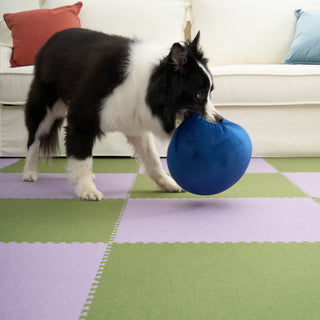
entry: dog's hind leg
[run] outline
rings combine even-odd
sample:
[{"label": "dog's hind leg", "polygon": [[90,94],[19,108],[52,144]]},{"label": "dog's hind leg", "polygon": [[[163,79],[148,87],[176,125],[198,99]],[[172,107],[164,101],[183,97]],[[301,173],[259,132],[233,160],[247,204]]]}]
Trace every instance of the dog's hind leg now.
[{"label": "dog's hind leg", "polygon": [[37,181],[38,178],[37,173],[37,168],[39,151],[40,141],[39,139],[34,140],[34,141],[29,148],[23,173],[23,180],[26,181]]},{"label": "dog's hind leg", "polygon": [[27,102],[25,109],[25,121],[26,127],[28,131],[28,141],[27,143],[28,151],[24,168],[23,175],[23,181],[35,181],[38,179],[37,174],[38,154],[39,156],[40,139],[36,134],[41,123],[45,117],[46,112],[45,107],[45,95],[42,89],[42,87],[39,83],[36,78],[34,78],[29,94]]},{"label": "dog's hind leg", "polygon": [[164,171],[157,151],[155,145],[153,134],[148,132],[141,136],[133,137],[127,137],[129,143],[133,145],[136,155],[140,160],[144,167],[146,172],[150,178],[154,180],[159,187],[164,191],[171,192],[183,192],[182,188],[169,176]]},{"label": "dog's hind leg", "polygon": [[52,89],[38,82],[35,77],[30,91],[25,111],[25,120],[28,133],[28,152],[24,168],[23,177],[24,181],[37,181],[37,167],[40,148],[43,152],[45,157],[48,157],[57,150],[58,138],[57,134],[59,129],[66,114],[66,106],[61,100],[57,100],[57,96]]}]

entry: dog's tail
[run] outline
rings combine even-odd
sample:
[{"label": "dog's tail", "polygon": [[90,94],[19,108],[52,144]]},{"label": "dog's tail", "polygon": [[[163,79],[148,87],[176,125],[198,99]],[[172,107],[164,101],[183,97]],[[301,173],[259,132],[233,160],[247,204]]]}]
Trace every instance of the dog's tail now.
[{"label": "dog's tail", "polygon": [[40,151],[39,155],[43,158],[46,159],[58,154],[59,150],[59,131],[67,114],[67,105],[58,98],[54,90],[48,86],[41,83],[35,77],[30,90],[25,110],[25,121],[28,132],[28,143],[27,145],[28,149],[35,143],[39,145]]},{"label": "dog's tail", "polygon": [[59,142],[59,132],[64,120],[63,118],[59,118],[55,119],[50,129],[47,133],[47,134],[40,137],[40,157],[46,160],[50,159],[50,158],[59,154],[60,153]]}]

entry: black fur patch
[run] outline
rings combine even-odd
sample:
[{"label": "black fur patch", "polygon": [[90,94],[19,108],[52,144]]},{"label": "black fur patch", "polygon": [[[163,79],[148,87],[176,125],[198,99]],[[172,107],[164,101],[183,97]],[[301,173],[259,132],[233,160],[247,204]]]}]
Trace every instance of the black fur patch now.
[{"label": "black fur patch", "polygon": [[153,114],[161,119],[164,130],[170,134],[175,128],[175,121],[177,112],[182,111],[188,111],[197,113],[203,116],[205,112],[206,99],[201,99],[197,98],[197,94],[201,92],[207,97],[209,91],[212,90],[208,77],[198,63],[201,63],[207,71],[207,61],[204,57],[202,51],[199,47],[199,40],[200,32],[192,42],[182,43],[175,43],[171,48],[170,54],[161,61],[159,65],[153,71],[151,76],[146,98],[146,102],[151,108]]},{"label": "black fur patch", "polygon": [[[94,143],[103,133],[100,127],[100,110],[102,106],[102,100],[112,94],[114,89],[125,81],[129,64],[130,49],[136,41],[131,39],[78,28],[61,31],[51,37],[37,55],[35,65],[35,76],[30,90],[25,113],[25,119],[29,134],[28,147],[32,145],[39,126],[47,114],[47,108],[51,109],[60,98],[68,108],[65,144],[68,157],[74,157],[81,160],[91,156]],[[173,44],[169,54],[159,62],[151,74],[145,100],[154,115],[160,118],[164,131],[170,134],[175,128],[176,113],[187,111],[205,115],[205,107],[207,99],[199,97],[207,97],[210,89],[210,80],[203,68],[207,70],[206,61],[199,46],[199,33],[192,42]],[[49,133],[40,138],[40,148],[48,152],[54,151],[57,144],[57,133],[62,121],[58,118],[54,123]]]},{"label": "black fur patch", "polygon": [[68,125],[66,129],[66,144],[67,156],[73,156],[79,159],[84,159],[92,155],[92,149],[95,139],[101,136],[99,113],[101,105],[101,100],[111,94],[116,86],[124,81],[127,67],[130,45],[134,40],[118,36],[113,36],[98,32],[84,29],[67,29],[52,36],[37,55],[35,65],[35,77],[30,91],[26,109],[26,124],[29,131],[28,147],[33,143],[38,126],[45,116],[47,108],[52,108],[55,102],[60,98],[68,107]]}]

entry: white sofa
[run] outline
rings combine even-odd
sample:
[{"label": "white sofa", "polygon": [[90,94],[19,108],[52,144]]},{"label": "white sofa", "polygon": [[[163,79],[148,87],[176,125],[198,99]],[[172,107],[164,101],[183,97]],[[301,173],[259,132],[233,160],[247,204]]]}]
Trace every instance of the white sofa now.
[{"label": "white sofa", "polygon": [[[285,65],[281,63],[289,51],[295,29],[296,18],[293,10],[301,8],[320,10],[320,0],[151,0],[83,0],[83,7],[79,17],[83,27],[129,36],[136,36],[145,40],[173,42],[192,37],[200,30],[202,46],[209,60],[209,64],[214,77],[215,89],[213,95],[213,100],[216,107],[226,118],[243,126],[251,136],[254,156],[320,156],[320,65]],[[0,31],[1,50],[0,55],[0,156],[24,156],[26,151],[26,131],[24,127],[23,110],[32,76],[33,66],[11,68],[9,62],[12,50],[9,31],[2,20]],[[121,155],[125,156],[132,155],[132,150],[122,135],[115,133],[109,135],[95,146],[94,155],[116,156]],[[68,0],[31,0],[24,1],[12,0],[0,5],[1,14],[37,8],[52,8],[77,2]],[[166,155],[167,140],[157,143],[161,154]]]}]

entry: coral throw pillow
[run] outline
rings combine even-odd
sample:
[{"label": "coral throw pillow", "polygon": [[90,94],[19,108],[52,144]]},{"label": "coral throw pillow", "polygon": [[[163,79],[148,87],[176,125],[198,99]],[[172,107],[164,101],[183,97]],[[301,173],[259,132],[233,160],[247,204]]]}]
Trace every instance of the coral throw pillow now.
[{"label": "coral throw pillow", "polygon": [[52,35],[59,31],[70,28],[79,27],[81,26],[78,16],[82,6],[82,2],[77,2],[76,4],[52,9],[39,9],[14,13],[4,14],[4,19],[8,27],[11,31],[13,40],[13,54],[10,62],[13,67],[32,65],[34,64],[35,57],[40,49]]}]

